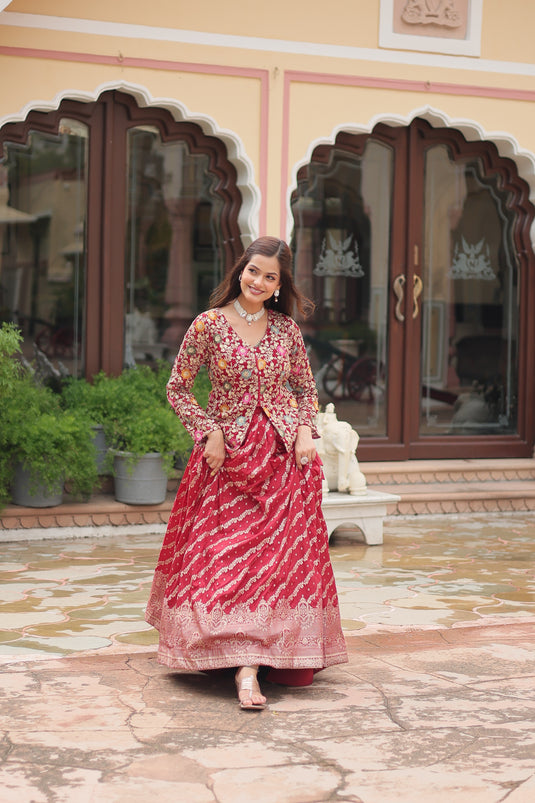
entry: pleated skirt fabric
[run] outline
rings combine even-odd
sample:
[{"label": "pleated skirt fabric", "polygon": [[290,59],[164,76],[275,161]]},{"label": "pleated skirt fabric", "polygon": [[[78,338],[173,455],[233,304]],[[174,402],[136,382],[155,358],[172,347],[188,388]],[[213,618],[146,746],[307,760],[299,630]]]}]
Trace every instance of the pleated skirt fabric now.
[{"label": "pleated skirt fabric", "polygon": [[[228,453],[223,467],[214,477],[202,455],[203,446],[195,446],[183,476],[169,520],[146,611],[146,620],[159,631],[158,661],[171,668],[187,670],[209,670],[257,664],[279,670],[305,670],[308,678],[316,670],[348,661],[328,547],[328,535],[321,507],[321,461],[317,458],[302,470],[297,468],[294,454],[288,452],[265,414],[259,407],[254,415],[244,445]],[[294,686],[306,683],[295,671]],[[292,672],[283,674],[291,685]]]}]

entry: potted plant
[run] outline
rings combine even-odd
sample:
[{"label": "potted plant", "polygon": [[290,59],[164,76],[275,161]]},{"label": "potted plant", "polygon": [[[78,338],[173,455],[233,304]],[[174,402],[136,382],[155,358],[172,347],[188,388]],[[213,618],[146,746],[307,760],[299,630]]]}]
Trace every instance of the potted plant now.
[{"label": "potted plant", "polygon": [[166,494],[168,477],[174,472],[176,455],[190,448],[191,441],[185,430],[181,431],[172,408],[154,405],[151,407],[139,408],[114,423],[112,439],[114,444],[113,459],[113,472],[115,480],[115,495],[117,500],[131,504],[155,504],[163,502]]},{"label": "potted plant", "polygon": [[[107,436],[114,445],[113,460],[113,471],[115,479],[115,494],[117,499],[131,504],[158,503],[164,500],[167,488],[167,480],[188,458],[192,445],[192,439],[168,403],[166,389],[170,368],[168,363],[160,362],[155,372],[146,366],[127,370],[117,379],[118,390],[114,406],[114,419],[104,424]],[[206,406],[211,386],[206,370],[201,370],[194,385],[194,394],[201,405]],[[125,394],[128,403],[121,405],[118,401]],[[142,479],[146,468],[150,473],[146,479]]]},{"label": "potted plant", "polygon": [[93,432],[93,438],[97,452],[97,466],[100,475],[110,468],[110,461],[106,456],[115,435],[116,423],[129,417],[134,410],[166,404],[165,386],[169,373],[169,364],[158,364],[158,370],[154,371],[148,366],[125,370],[120,376],[111,376],[101,372],[90,381],[80,378],[69,378],[64,384],[62,391],[62,402],[65,408],[90,419]]},{"label": "potted plant", "polygon": [[90,428],[85,421],[69,413],[52,411],[34,416],[22,416],[20,420],[14,423],[11,445],[13,468],[12,499],[16,504],[34,507],[47,507],[62,504],[64,483],[68,482],[70,492],[76,497],[88,498],[97,481],[97,475],[94,449],[91,439]]},{"label": "potted plant", "polygon": [[169,405],[166,396],[166,384],[169,377],[170,368],[168,363],[160,362],[154,371],[149,365],[128,369],[116,377],[101,373],[95,376],[91,384],[78,381],[67,385],[64,392],[66,404],[83,410],[94,422],[102,425],[107,444],[111,447],[105,462],[114,477],[116,500],[130,504],[159,504],[165,499],[168,477],[174,473],[176,459],[188,453],[191,447],[191,439]]},{"label": "potted plant", "polygon": [[96,376],[92,383],[83,378],[69,377],[65,382],[62,389],[62,403],[64,408],[74,413],[85,417],[89,420],[92,432],[92,439],[95,450],[96,465],[98,474],[103,475],[107,473],[107,455],[109,446],[104,429],[104,422],[110,414],[110,409],[108,388],[106,384],[106,375],[102,373]]},{"label": "potted plant", "polygon": [[5,503],[11,497],[16,504],[40,507],[61,504],[64,484],[67,480],[73,495],[83,497],[89,495],[97,479],[89,420],[83,416],[77,416],[61,407],[59,396],[50,389],[35,381],[31,371],[21,365],[17,358],[20,340],[15,327],[5,323],[0,332],[0,381],[3,402],[0,406],[1,458],[0,472],[2,485],[0,492]]},{"label": "potted plant", "polygon": [[[142,366],[127,369],[118,376],[110,376],[100,372],[89,382],[77,379],[69,380],[63,390],[63,402],[65,407],[76,412],[82,411],[92,422],[93,426],[101,424],[108,448],[104,468],[114,475],[116,500],[130,504],[159,504],[165,499],[168,479],[187,458],[192,446],[191,438],[168,403],[165,389],[171,368],[167,362],[161,360],[156,367]],[[194,391],[199,403],[206,406],[210,385],[207,373],[202,371],[195,383]]]}]

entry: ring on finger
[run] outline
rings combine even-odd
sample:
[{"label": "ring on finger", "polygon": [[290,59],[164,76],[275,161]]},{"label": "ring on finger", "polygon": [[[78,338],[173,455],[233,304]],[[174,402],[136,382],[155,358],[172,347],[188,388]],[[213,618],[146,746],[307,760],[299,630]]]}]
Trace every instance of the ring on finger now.
[{"label": "ring on finger", "polygon": [[301,464],[304,465],[308,464],[309,460],[310,459],[306,456],[303,456],[301,459]]}]

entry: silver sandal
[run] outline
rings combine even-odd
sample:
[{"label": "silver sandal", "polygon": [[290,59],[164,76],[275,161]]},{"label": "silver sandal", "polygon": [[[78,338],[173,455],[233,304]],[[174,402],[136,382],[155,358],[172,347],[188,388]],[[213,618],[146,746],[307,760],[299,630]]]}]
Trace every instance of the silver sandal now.
[{"label": "silver sandal", "polygon": [[[239,680],[236,675],[235,681],[238,694],[240,708],[243,710],[261,710],[265,709],[266,705],[265,703],[253,703],[252,698],[253,691],[257,691],[253,687],[255,683],[258,689],[258,692],[261,693],[257,680],[256,675],[249,675]],[[249,693],[249,702],[243,701],[239,698],[241,692],[245,691]]]}]

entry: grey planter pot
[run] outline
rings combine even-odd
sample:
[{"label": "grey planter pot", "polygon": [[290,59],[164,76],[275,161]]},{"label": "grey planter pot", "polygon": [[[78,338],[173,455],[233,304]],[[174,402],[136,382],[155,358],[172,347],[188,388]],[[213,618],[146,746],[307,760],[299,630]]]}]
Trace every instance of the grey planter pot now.
[{"label": "grey planter pot", "polygon": [[12,487],[12,500],[15,504],[27,507],[36,507],[36,508],[57,506],[63,503],[63,481],[58,482],[56,486],[49,490],[46,487],[42,482],[32,483],[30,472],[23,468],[22,464],[17,464],[15,468],[14,477]]},{"label": "grey planter pot", "polygon": [[163,461],[160,453],[151,453],[144,455],[132,463],[132,455],[127,452],[118,452],[114,459],[115,497],[117,501],[132,505],[149,504],[160,504],[165,500],[167,488],[167,476],[163,469]]}]

